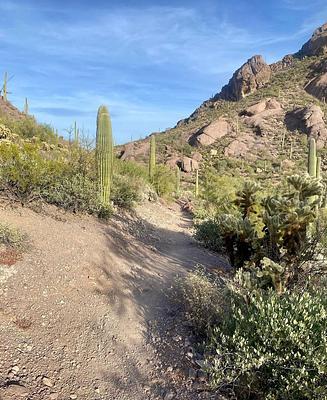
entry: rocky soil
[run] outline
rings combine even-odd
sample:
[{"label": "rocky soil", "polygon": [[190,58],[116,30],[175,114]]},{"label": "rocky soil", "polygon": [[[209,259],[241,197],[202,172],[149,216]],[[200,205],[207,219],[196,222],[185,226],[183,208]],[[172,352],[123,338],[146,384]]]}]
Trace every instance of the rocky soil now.
[{"label": "rocky soil", "polygon": [[79,217],[50,208],[39,212],[21,208],[1,208],[0,221],[12,224],[28,234],[30,241],[28,250],[13,263],[0,264],[0,399],[60,400],[73,399],[134,399],[211,399],[218,398],[207,390],[205,374],[200,369],[201,361],[194,351],[189,331],[167,294],[176,274],[182,274],[200,263],[210,268],[225,264],[224,260],[198,246],[190,236],[191,220],[177,205],[168,206],[149,203],[139,208],[134,216],[122,215],[114,217],[106,224],[89,217]]}]

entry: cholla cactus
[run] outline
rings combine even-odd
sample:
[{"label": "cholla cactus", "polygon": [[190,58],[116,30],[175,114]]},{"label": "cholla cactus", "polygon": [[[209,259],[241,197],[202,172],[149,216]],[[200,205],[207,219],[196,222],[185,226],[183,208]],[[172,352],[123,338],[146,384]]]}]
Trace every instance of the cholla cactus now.
[{"label": "cholla cactus", "polygon": [[236,204],[239,208],[239,213],[234,215],[227,214],[221,215],[215,220],[219,234],[219,239],[223,244],[224,249],[228,255],[231,263],[236,268],[251,268],[258,272],[257,277],[261,279],[261,284],[268,284],[266,280],[267,276],[277,292],[282,292],[289,282],[296,279],[299,261],[308,243],[308,233],[312,224],[317,218],[316,208],[320,201],[323,187],[317,178],[296,175],[288,178],[289,185],[277,194],[268,196],[259,203],[256,194],[259,188],[257,184],[249,182],[245,183],[244,188],[237,193]]},{"label": "cholla cactus", "polygon": [[236,192],[237,198],[235,204],[239,206],[241,208],[243,217],[244,218],[248,217],[249,215],[253,210],[253,208],[256,202],[256,193],[259,191],[260,187],[256,182],[248,181],[246,181],[241,191]]},{"label": "cholla cactus", "polygon": [[101,105],[98,110],[97,121],[96,144],[96,152],[97,170],[99,193],[101,201],[105,205],[109,205],[110,196],[110,192],[112,176],[113,156],[113,145],[112,130],[109,112],[106,106]]},{"label": "cholla cactus", "polygon": [[10,129],[6,126],[2,124],[0,124],[0,139],[9,139],[11,137],[12,133]]},{"label": "cholla cactus", "polygon": [[152,182],[155,173],[156,163],[156,144],[155,137],[153,134],[150,138],[150,146],[149,165],[149,177]]}]

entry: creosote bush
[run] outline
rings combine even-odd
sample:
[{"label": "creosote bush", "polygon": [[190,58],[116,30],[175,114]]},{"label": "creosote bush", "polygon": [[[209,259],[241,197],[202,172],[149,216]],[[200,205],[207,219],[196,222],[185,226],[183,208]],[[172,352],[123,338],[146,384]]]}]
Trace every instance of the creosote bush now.
[{"label": "creosote bush", "polygon": [[174,299],[181,304],[185,312],[186,317],[196,328],[198,333],[205,335],[211,327],[217,324],[221,317],[222,309],[225,305],[224,296],[224,288],[221,281],[215,275],[209,274],[202,268],[198,267],[194,272],[189,273],[186,277],[184,276],[176,279],[174,287]]}]

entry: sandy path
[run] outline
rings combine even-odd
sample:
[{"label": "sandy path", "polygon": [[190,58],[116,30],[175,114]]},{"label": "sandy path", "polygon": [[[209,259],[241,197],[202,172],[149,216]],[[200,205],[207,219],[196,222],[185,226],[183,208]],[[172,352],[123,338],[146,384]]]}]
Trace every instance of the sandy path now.
[{"label": "sandy path", "polygon": [[28,233],[32,243],[30,250],[13,267],[0,267],[0,399],[89,399],[128,399],[132,400],[168,398],[165,375],[161,370],[160,358],[148,341],[149,329],[167,310],[167,300],[163,291],[170,285],[175,274],[184,272],[198,263],[208,266],[216,266],[221,262],[218,257],[197,246],[190,236],[191,221],[175,206],[171,208],[155,204],[148,204],[137,209],[138,218],[123,216],[113,218],[108,224],[103,224],[92,218],[84,217],[80,218],[54,212],[55,217],[35,213],[29,209],[0,210],[0,219],[15,225]]}]

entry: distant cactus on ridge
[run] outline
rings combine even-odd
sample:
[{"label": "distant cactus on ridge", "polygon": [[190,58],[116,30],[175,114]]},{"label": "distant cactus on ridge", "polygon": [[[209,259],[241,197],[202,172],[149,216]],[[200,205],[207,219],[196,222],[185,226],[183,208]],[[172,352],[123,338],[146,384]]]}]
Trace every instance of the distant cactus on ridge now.
[{"label": "distant cactus on ridge", "polygon": [[153,134],[150,138],[150,145],[149,164],[149,176],[150,180],[153,180],[154,175],[156,166],[156,144],[155,137]]}]

